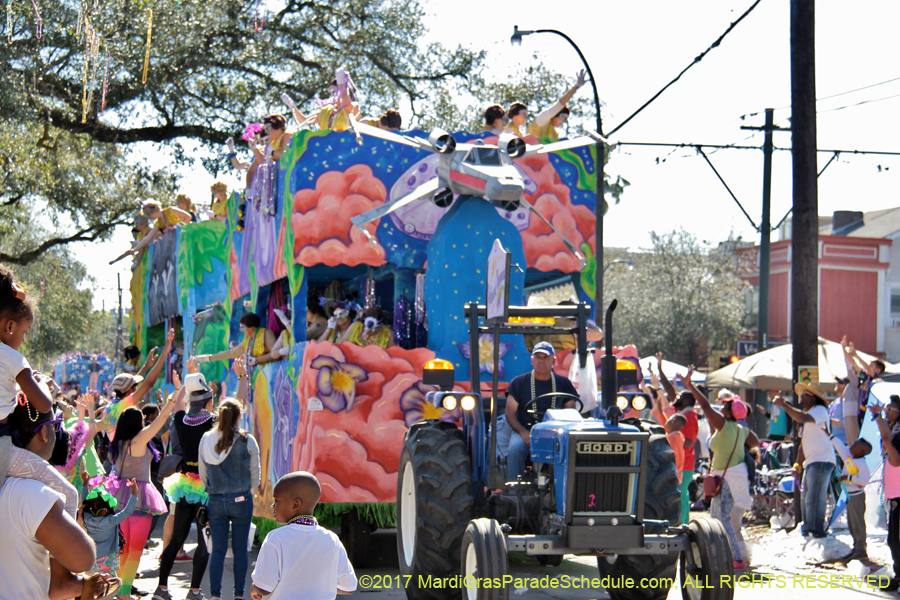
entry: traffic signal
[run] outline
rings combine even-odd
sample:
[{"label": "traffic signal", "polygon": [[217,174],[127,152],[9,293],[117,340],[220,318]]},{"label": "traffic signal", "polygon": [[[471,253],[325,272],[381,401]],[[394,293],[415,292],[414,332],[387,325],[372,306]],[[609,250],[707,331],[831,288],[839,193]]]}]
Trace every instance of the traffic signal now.
[{"label": "traffic signal", "polygon": [[740,360],[740,358],[737,354],[729,355],[724,355],[719,357],[719,368],[723,368]]}]

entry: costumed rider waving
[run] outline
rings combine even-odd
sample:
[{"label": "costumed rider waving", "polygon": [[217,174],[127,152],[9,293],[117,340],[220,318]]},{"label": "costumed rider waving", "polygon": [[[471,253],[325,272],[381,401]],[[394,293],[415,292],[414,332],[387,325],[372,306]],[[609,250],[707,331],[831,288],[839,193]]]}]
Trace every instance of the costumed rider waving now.
[{"label": "costumed rider waving", "polygon": [[[525,462],[529,455],[530,439],[530,431],[535,423],[535,416],[525,411],[526,407],[532,400],[536,399],[536,414],[541,415],[549,408],[576,408],[577,391],[570,380],[553,372],[555,361],[555,349],[551,343],[542,340],[533,347],[531,360],[534,370],[514,378],[508,386],[505,416],[509,426],[514,430],[509,442],[508,465],[508,480],[515,480],[517,476],[525,472]],[[561,392],[572,394],[571,398],[553,395],[542,398],[546,394]]]}]

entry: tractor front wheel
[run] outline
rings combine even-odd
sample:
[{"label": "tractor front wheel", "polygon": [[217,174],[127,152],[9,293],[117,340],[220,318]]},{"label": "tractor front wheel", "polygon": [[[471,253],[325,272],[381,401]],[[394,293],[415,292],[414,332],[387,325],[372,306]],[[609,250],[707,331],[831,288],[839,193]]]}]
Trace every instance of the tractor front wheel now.
[{"label": "tractor front wheel", "polygon": [[680,553],[680,582],[683,600],[732,600],[734,595],[733,577],[734,573],[733,557],[727,536],[721,522],[715,519],[700,519],[691,521],[688,528],[689,549],[692,566],[689,566],[686,553]]},{"label": "tractor front wheel", "polygon": [[508,556],[506,539],[495,519],[480,518],[470,521],[463,536],[461,548],[461,560],[464,591],[463,600],[508,600],[509,594],[508,585],[493,586],[494,582],[501,582],[508,573]]}]

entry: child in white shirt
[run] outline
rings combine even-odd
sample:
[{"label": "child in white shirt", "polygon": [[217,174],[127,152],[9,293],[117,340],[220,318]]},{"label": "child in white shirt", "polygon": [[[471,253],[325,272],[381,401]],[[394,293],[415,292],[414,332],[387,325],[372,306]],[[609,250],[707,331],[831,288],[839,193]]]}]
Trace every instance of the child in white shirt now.
[{"label": "child in white shirt", "polygon": [[302,598],[306,600],[333,600],[335,594],[348,595],[356,591],[357,579],[342,543],[336,534],[318,525],[313,515],[315,507],[321,496],[321,488],[315,476],[308,472],[298,471],[283,476],[276,484],[273,491],[274,502],[272,506],[277,523],[288,525],[271,531],[261,546],[252,578],[251,597],[255,600],[276,600],[290,598]]},{"label": "child in white shirt", "polygon": [[35,454],[14,446],[8,421],[17,405],[24,407],[24,415],[33,422],[37,422],[39,414],[50,412],[53,408],[47,384],[37,379],[27,360],[18,350],[34,320],[33,304],[27,299],[25,290],[15,282],[12,273],[7,269],[0,266],[0,485],[6,476],[40,481],[65,497],[65,510],[75,519],[78,506],[77,490],[54,468]]},{"label": "child in white shirt", "polygon": [[839,481],[843,481],[848,495],[847,512],[849,529],[854,542],[852,551],[840,560],[848,562],[855,559],[867,559],[866,541],[867,537],[865,518],[865,486],[869,483],[870,473],[864,457],[872,451],[872,445],[865,439],[859,438],[848,448],[842,440],[831,435],[830,439],[835,449],[844,463],[843,469]]}]

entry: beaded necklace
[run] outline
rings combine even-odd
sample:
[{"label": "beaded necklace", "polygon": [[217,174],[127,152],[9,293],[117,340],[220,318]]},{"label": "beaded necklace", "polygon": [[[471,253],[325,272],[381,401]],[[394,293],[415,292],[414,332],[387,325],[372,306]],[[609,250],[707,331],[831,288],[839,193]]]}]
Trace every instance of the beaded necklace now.
[{"label": "beaded necklace", "polygon": [[314,526],[317,525],[317,519],[312,515],[299,515],[292,518],[286,524],[293,524]]},{"label": "beaded necklace", "polygon": [[[536,399],[535,378],[534,370],[531,374],[531,395],[532,399]],[[551,371],[551,393],[556,393],[556,387],[555,376]],[[551,397],[551,404],[550,408],[555,409],[556,400],[556,396]]]},{"label": "beaded necklace", "polygon": [[204,410],[194,414],[186,414],[183,418],[184,425],[195,426],[202,425],[214,417],[214,415],[208,411]]}]

